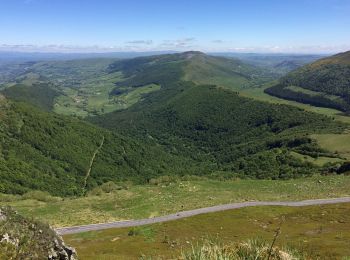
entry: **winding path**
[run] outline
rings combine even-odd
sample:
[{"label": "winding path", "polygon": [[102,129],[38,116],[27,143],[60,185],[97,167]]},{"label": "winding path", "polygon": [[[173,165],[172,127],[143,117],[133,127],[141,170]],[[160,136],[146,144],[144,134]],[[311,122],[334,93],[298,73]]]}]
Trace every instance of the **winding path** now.
[{"label": "winding path", "polygon": [[350,197],[341,197],[343,198],[321,199],[307,200],[301,201],[289,202],[269,201],[265,202],[261,201],[244,202],[227,204],[214,206],[179,212],[174,214],[163,216],[151,218],[135,220],[120,221],[105,223],[93,224],[60,228],[56,229],[56,232],[61,235],[71,234],[113,228],[131,227],[163,222],[180,219],[201,214],[221,211],[241,208],[255,206],[285,206],[298,207],[316,205],[332,204],[341,203],[350,203]]},{"label": "winding path", "polygon": [[84,178],[84,180],[83,189],[85,190],[87,185],[87,181],[90,175],[92,167],[93,164],[96,156],[98,152],[102,147],[104,143],[105,138],[103,137],[105,136],[102,136],[102,140],[98,148],[94,151],[93,155],[90,160],[89,166],[86,174]]}]

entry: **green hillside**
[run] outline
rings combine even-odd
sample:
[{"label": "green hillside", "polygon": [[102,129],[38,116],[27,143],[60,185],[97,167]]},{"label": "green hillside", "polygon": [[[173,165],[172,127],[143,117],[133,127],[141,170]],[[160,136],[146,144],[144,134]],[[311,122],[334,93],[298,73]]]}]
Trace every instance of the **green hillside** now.
[{"label": "green hillside", "polygon": [[[174,79],[174,75],[167,66],[159,66],[158,73],[160,79],[154,83],[159,83],[163,86],[159,91],[149,94],[147,98],[126,110],[114,112],[89,119],[95,123],[115,131],[121,131],[126,135],[138,137],[139,140],[151,140],[177,154],[186,156],[198,162],[210,162],[212,175],[222,178],[235,176],[261,178],[282,178],[295,177],[310,174],[318,170],[311,164],[303,161],[290,154],[292,150],[302,154],[314,156],[335,156],[321,149],[307,135],[316,132],[342,132],[343,126],[323,116],[305,112],[299,109],[283,105],[273,105],[238,96],[236,93],[213,85],[199,85]],[[128,81],[120,84],[129,84],[134,87],[155,81],[154,74],[144,73],[150,77],[133,77]],[[171,73],[168,81],[165,80],[167,73]],[[197,174],[207,174],[211,172],[202,171]],[[154,63],[151,68],[156,68],[158,64]],[[130,71],[135,70],[130,64]],[[148,67],[142,71],[149,71]],[[174,62],[168,65],[173,66]]]},{"label": "green hillside", "polygon": [[[0,175],[1,179],[0,192],[22,194],[31,190],[48,190],[51,194],[63,196],[80,195],[96,186],[109,181],[131,181],[144,184],[153,178],[166,175],[203,175],[221,179],[240,177],[277,179],[304,176],[319,172],[334,172],[345,159],[340,155],[319,147],[314,138],[315,134],[341,133],[346,126],[327,117],[307,112],[291,106],[268,104],[239,96],[235,91],[265,80],[264,72],[237,60],[208,56],[199,52],[188,52],[177,54],[162,55],[123,60],[110,60],[102,59],[36,63],[14,83],[5,83],[4,94],[16,102],[1,97],[0,132],[2,140],[0,148]],[[95,115],[87,119],[99,126],[43,110],[51,110],[64,114]],[[106,109],[106,100],[115,102],[110,110]],[[199,84],[210,81],[212,85]],[[99,104],[94,108],[91,103]]]},{"label": "green hillside", "polygon": [[[130,103],[127,96],[124,100],[118,100],[114,97],[109,95],[110,91],[115,87],[114,83],[121,79],[120,73],[108,73],[107,70],[109,64],[116,61],[116,59],[84,59],[82,60],[58,61],[51,61],[37,62],[14,65],[6,70],[0,66],[0,78],[3,74],[4,81],[0,83],[0,88],[5,96],[19,100],[28,102],[41,106],[45,102],[45,107],[58,113],[68,115],[84,116],[107,112],[127,107]],[[55,92],[53,96],[49,93],[40,93],[46,91]],[[48,99],[45,101],[45,94],[48,94]],[[45,87],[50,90],[44,90]]]},{"label": "green hillside", "polygon": [[159,90],[167,82],[181,79],[187,81],[192,81],[198,84],[213,84],[237,91],[257,86],[276,78],[277,74],[268,69],[245,63],[238,59],[212,56],[199,52],[191,52],[150,56],[123,60],[102,58],[61,61],[48,61],[13,64],[8,67],[0,67],[0,88],[5,96],[22,101],[26,101],[46,109],[52,110],[60,114],[77,116],[82,117],[98,115],[127,108],[140,101],[149,93]]},{"label": "green hillside", "polygon": [[[151,144],[146,146],[129,138],[94,126],[76,119],[45,112],[27,104],[8,101],[1,96],[0,107],[0,135],[1,139],[0,148],[0,191],[6,193],[17,193],[21,194],[30,190],[41,190],[48,191],[52,194],[62,196],[83,194],[85,190],[111,180],[115,181],[132,180],[136,182],[144,182],[153,177],[166,174],[174,174],[184,169],[187,164],[187,160],[174,156]],[[188,172],[192,171],[189,166]]]},{"label": "green hillside", "polygon": [[281,78],[278,84],[270,88],[266,89],[266,93],[279,97],[317,106],[333,108],[349,113],[350,109],[350,51],[348,52],[342,53],[326,58],[320,60],[296,70]]},{"label": "green hillside", "polygon": [[51,84],[41,83],[36,83],[31,85],[21,84],[17,84],[13,86],[6,88],[2,92],[5,96],[13,100],[27,102],[38,107],[48,111],[52,110],[54,107],[55,100],[60,94],[60,92],[54,89]]},{"label": "green hillside", "polygon": [[238,90],[243,88],[255,86],[256,84],[268,81],[273,78],[272,74],[260,68],[246,64],[238,59],[210,56],[200,52],[192,51],[183,53],[153,56],[136,58],[128,60],[123,60],[112,63],[109,67],[111,72],[121,71],[127,80],[121,81],[117,83],[116,91],[125,87],[138,87],[147,84],[156,83],[154,84],[166,85],[168,82],[181,80],[188,81],[192,81],[198,84],[213,84],[234,90]]}]

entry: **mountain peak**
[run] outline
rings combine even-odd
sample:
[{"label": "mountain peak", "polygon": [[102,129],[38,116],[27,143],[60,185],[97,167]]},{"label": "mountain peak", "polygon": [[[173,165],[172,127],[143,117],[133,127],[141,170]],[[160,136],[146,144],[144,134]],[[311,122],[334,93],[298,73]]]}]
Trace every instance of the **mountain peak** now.
[{"label": "mountain peak", "polygon": [[188,55],[192,55],[190,54],[195,55],[204,55],[206,54],[200,51],[187,51],[182,53],[183,54]]},{"label": "mountain peak", "polygon": [[202,52],[198,51],[186,51],[188,52],[184,52],[180,54],[182,56],[186,58],[187,59],[189,59],[195,56],[205,56],[206,54]]}]

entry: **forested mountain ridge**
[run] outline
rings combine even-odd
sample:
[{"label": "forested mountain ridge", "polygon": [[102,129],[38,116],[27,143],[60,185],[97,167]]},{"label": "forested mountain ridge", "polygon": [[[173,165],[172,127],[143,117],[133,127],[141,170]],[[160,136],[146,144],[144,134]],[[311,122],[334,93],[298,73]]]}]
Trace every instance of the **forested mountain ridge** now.
[{"label": "forested mountain ridge", "polygon": [[236,90],[247,87],[253,86],[259,82],[267,82],[273,78],[272,74],[265,70],[245,63],[235,58],[229,58],[212,56],[196,51],[190,51],[188,52],[180,53],[136,58],[127,60],[116,61],[109,66],[110,72],[122,71],[127,80],[118,82],[117,85],[121,87],[126,85],[136,87],[146,84],[156,83],[161,85],[170,81],[176,81],[181,80],[188,81],[192,81],[198,84],[213,84]]},{"label": "forested mountain ridge", "polygon": [[184,53],[179,59],[179,54],[156,57],[137,58],[124,63],[117,63],[110,67],[111,71],[120,70],[131,78],[117,83],[116,90],[126,85],[136,88],[142,85],[152,83],[161,84],[161,89],[147,95],[144,99],[128,109],[90,118],[92,122],[115,131],[121,131],[126,135],[135,136],[142,140],[152,139],[160,145],[179,154],[183,154],[197,161],[209,161],[216,171],[222,171],[219,176],[224,177],[237,175],[264,178],[285,178],[299,176],[313,172],[312,166],[303,163],[290,155],[291,150],[313,155],[319,153],[328,154],[315,144],[307,135],[314,132],[331,131],[341,131],[343,126],[326,117],[303,111],[289,106],[273,105],[241,97],[236,93],[214,85],[201,85],[191,81],[185,81],[185,73],[177,63],[183,63],[197,55],[203,60],[203,54],[195,52]]},{"label": "forested mountain ridge", "polygon": [[[2,141],[0,145],[0,162],[1,192],[21,194],[31,190],[49,190],[51,194],[63,196],[79,196],[97,185],[110,181],[131,181],[144,184],[153,178],[166,175],[202,175],[225,179],[234,177],[275,179],[299,177],[327,170],[329,166],[320,167],[294,156],[329,157],[340,157],[321,148],[310,136],[315,133],[340,133],[347,127],[325,116],[307,112],[291,106],[270,104],[239,96],[236,91],[246,86],[242,82],[255,85],[259,70],[233,59],[211,57],[199,52],[180,53],[137,58],[121,61],[89,61],[85,72],[81,74],[82,79],[96,65],[100,70],[93,72],[103,76],[94,79],[95,74],[87,76],[89,83],[84,91],[90,91],[103,78],[108,79],[108,86],[105,90],[112,99],[131,94],[150,87],[153,91],[139,92],[139,97],[123,110],[92,116],[87,119],[96,125],[74,118],[50,112],[58,95],[70,89],[63,87],[69,81],[63,81],[62,90],[54,84],[50,85],[35,81],[38,75],[32,75],[33,84],[8,86],[3,90],[10,99],[29,102],[35,106],[1,97],[0,132]],[[44,66],[46,71],[50,71],[55,75],[51,82],[60,82],[64,75],[65,66],[52,68]],[[76,70],[82,61],[68,62]],[[81,93],[81,86],[77,84],[74,91]],[[75,96],[77,105],[81,104],[80,96]],[[208,81],[216,84],[200,84],[201,81]],[[235,80],[237,85],[230,87]],[[74,80],[74,73],[69,76]]]},{"label": "forested mountain ridge", "polygon": [[319,106],[334,108],[342,111],[348,113],[350,112],[350,51],[342,53],[322,59],[308,65],[302,67],[288,74],[280,79],[278,84],[265,90],[266,93],[280,97],[314,105]]},{"label": "forested mountain ridge", "polygon": [[165,174],[176,174],[184,168],[188,160],[173,156],[152,144],[146,145],[136,141],[129,137],[125,137],[94,126],[88,123],[72,118],[45,112],[28,104],[9,101],[1,95],[0,130],[0,175],[1,179],[0,192],[21,194],[30,190],[48,190],[51,194],[64,196],[73,195],[80,195],[85,192],[84,181],[93,155],[104,137],[104,142],[93,163],[90,175],[87,181],[87,189],[111,180],[115,181],[132,180],[136,182],[144,182],[153,177]]},{"label": "forested mountain ridge", "polygon": [[[216,84],[236,91],[243,88],[252,87],[275,78],[274,74],[262,68],[247,64],[237,59],[211,56],[198,52],[190,52],[150,56],[127,59],[103,58],[61,61],[26,62],[12,65],[8,68],[0,67],[0,89],[5,96],[16,100],[29,102],[34,105],[62,114],[79,116],[83,117],[97,115],[127,108],[141,100],[145,94],[159,90],[163,82],[181,79],[193,81],[199,84]],[[49,98],[45,99],[44,95],[48,95]]]}]

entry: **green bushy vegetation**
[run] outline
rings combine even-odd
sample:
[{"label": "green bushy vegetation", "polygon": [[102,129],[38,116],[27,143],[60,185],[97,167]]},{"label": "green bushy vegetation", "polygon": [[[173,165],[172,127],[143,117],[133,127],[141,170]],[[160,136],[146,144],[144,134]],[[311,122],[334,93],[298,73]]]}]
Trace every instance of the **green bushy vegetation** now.
[{"label": "green bushy vegetation", "polygon": [[[347,127],[329,118],[284,105],[269,104],[242,97],[228,89],[236,79],[242,88],[256,84],[256,79],[265,80],[258,70],[237,60],[214,57],[197,52],[154,56],[118,61],[105,59],[34,63],[16,80],[21,83],[5,88],[4,92],[13,99],[24,100],[47,110],[54,109],[65,113],[71,108],[69,101],[73,97],[78,112],[84,110],[84,115],[97,115],[117,109],[99,110],[105,106],[105,98],[118,102],[127,101],[118,105],[121,110],[89,118],[91,122],[108,129],[103,129],[77,119],[44,112],[27,104],[7,101],[2,102],[2,113],[0,118],[2,143],[0,153],[2,182],[0,186],[0,192],[24,194],[32,190],[49,191],[51,195],[68,196],[81,195],[106,182],[132,181],[136,183],[158,182],[160,176],[181,176],[190,175],[205,176],[220,179],[240,178],[283,179],[309,175],[320,172],[335,171],[344,158],[340,155],[319,147],[312,137],[313,134],[340,133]],[[320,165],[301,158],[295,154],[317,158],[321,156],[325,161],[334,162],[334,167]],[[198,85],[202,79],[219,85]],[[94,112],[86,110],[92,103],[96,105]],[[216,77],[226,82],[216,81]],[[102,147],[96,152],[102,141]]]},{"label": "green bushy vegetation", "polygon": [[153,177],[166,173],[175,174],[184,169],[188,160],[175,156],[170,155],[157,146],[146,146],[132,139],[94,126],[76,119],[45,112],[28,104],[9,101],[1,97],[0,130],[1,141],[0,146],[0,173],[1,179],[0,192],[22,194],[32,190],[48,191],[51,195],[69,196],[82,194],[84,190],[84,180],[88,171],[91,159],[95,151],[100,145],[102,138],[106,138],[93,163],[90,175],[87,180],[87,188],[90,189],[105,182],[123,180],[132,180],[136,182],[144,182]]},{"label": "green bushy vegetation", "polygon": [[219,241],[207,240],[203,241],[202,244],[192,245],[192,248],[189,250],[182,251],[181,256],[177,259],[190,260],[258,260],[264,260],[268,259],[273,260],[287,260],[291,259],[298,260],[306,259],[299,253],[295,250],[285,249],[281,249],[277,247],[272,245],[261,239],[252,239],[244,242],[236,243],[229,243],[225,244]]},{"label": "green bushy vegetation", "polygon": [[55,102],[55,98],[59,96],[60,93],[56,90],[49,84],[41,83],[37,83],[31,85],[19,84],[6,88],[2,92],[5,96],[13,100],[27,102],[48,111],[52,110]]},{"label": "green bushy vegetation", "polygon": [[165,88],[172,82],[176,82],[180,80],[195,82],[197,84],[215,84],[233,90],[237,90],[249,87],[253,87],[264,82],[269,81],[274,78],[273,74],[261,68],[246,64],[238,59],[210,56],[200,52],[191,51],[183,53],[145,57],[143,57],[127,60],[117,61],[109,66],[110,72],[122,71],[124,76],[128,79],[117,82],[117,86],[112,93],[119,93],[120,89],[126,86],[135,88],[149,84],[158,84]]},{"label": "green bushy vegetation", "polygon": [[[299,102],[311,104],[317,106],[333,108],[340,110],[347,113],[350,111],[350,52],[346,52],[327,58],[320,60],[296,70],[283,77],[279,80],[279,84],[265,90],[266,93],[279,97],[293,100]],[[316,92],[316,95],[290,89],[289,86],[295,86]],[[335,95],[338,98],[334,98]]]},{"label": "green bushy vegetation", "polygon": [[174,82],[162,87],[163,89],[149,95],[148,98],[127,110],[117,112],[90,119],[95,123],[116,131],[122,131],[125,135],[136,136],[142,141],[160,144],[173,153],[186,156],[199,163],[210,162],[204,165],[208,168],[196,174],[200,175],[210,172],[221,171],[217,178],[233,177],[235,173],[242,177],[265,178],[287,178],[307,175],[319,171],[312,165],[301,161],[290,155],[289,151],[293,150],[310,155],[314,155],[321,152],[316,143],[307,136],[314,132],[341,132],[346,126],[333,121],[329,118],[300,110],[289,106],[268,104],[241,97],[230,91],[207,85],[197,85],[186,82]]}]

